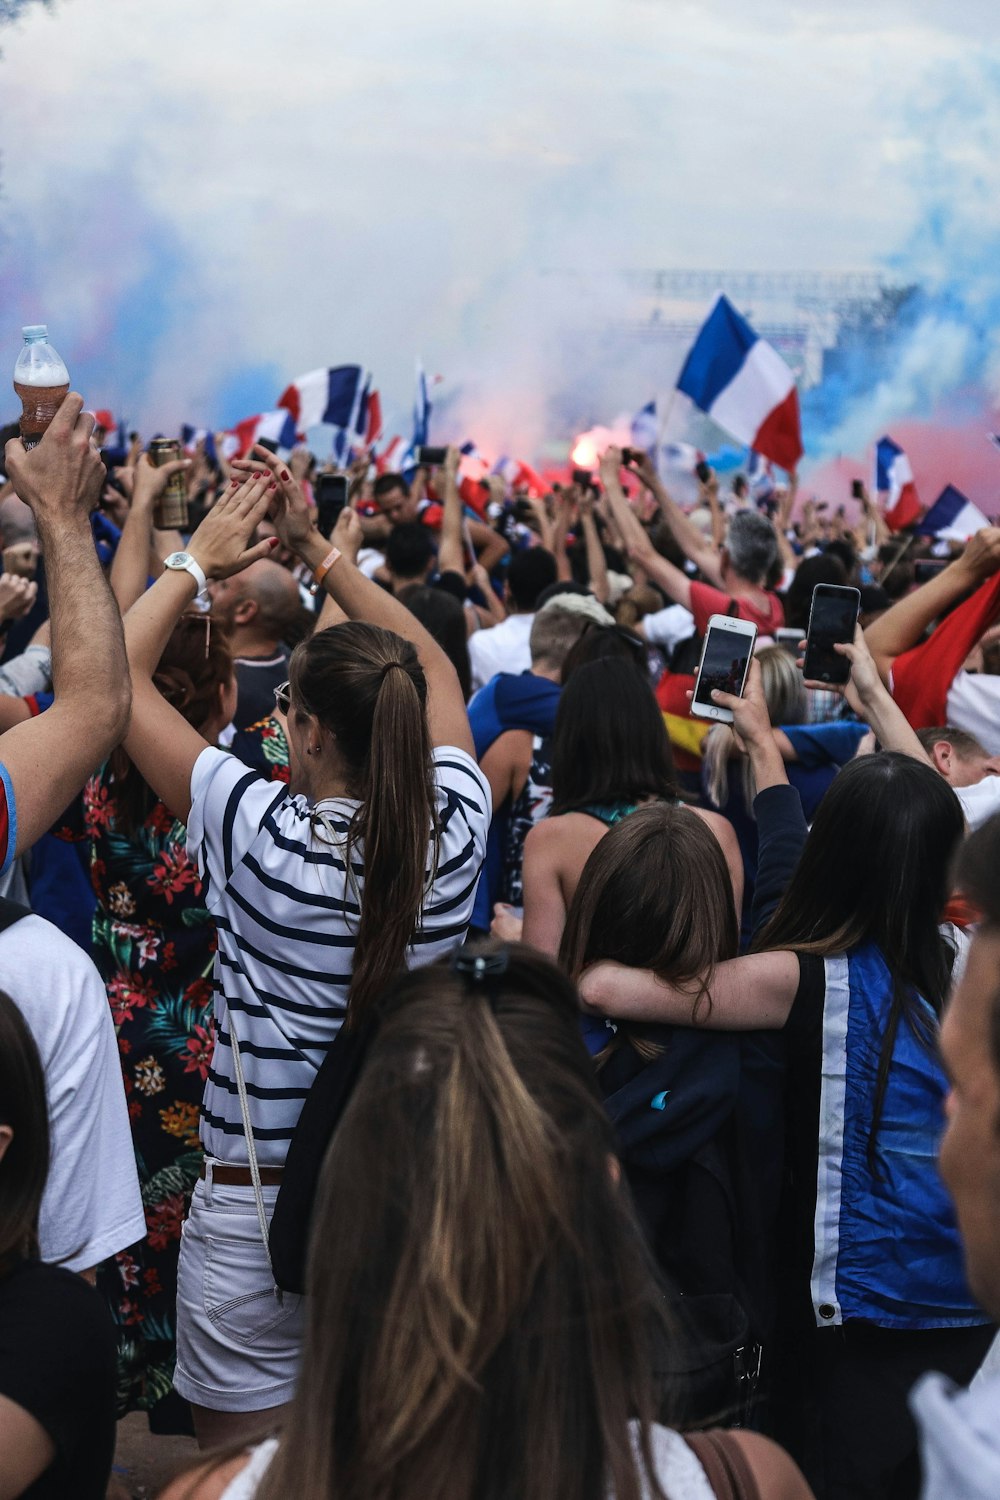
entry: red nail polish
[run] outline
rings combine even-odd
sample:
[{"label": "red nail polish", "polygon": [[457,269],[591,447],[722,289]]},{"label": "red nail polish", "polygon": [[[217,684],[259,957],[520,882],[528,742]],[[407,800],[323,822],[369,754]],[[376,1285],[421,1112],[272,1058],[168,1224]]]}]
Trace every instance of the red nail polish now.
[{"label": "red nail polish", "polygon": [[231,486],[237,486],[240,484],[240,480],[235,477],[230,480]]},{"label": "red nail polish", "polygon": [[287,481],[290,479],[290,475],[288,471],[283,470],[281,477],[283,481]]},{"label": "red nail polish", "polygon": [[272,550],[276,549],[279,545],[279,538],[277,536],[269,538],[269,545]]},{"label": "red nail polish", "polygon": [[275,490],[277,487],[277,481],[272,481],[268,487],[271,490]]}]

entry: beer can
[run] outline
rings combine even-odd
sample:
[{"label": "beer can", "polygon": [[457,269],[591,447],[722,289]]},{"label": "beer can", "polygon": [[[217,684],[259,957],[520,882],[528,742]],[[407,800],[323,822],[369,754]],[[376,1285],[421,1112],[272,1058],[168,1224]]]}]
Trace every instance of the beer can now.
[{"label": "beer can", "polygon": [[[188,527],[188,506],[185,476],[182,470],[172,476],[154,508],[153,523],[157,529],[184,530]],[[151,441],[148,449],[150,462],[157,467],[179,460],[181,456],[180,444],[176,439],[158,438]]]}]

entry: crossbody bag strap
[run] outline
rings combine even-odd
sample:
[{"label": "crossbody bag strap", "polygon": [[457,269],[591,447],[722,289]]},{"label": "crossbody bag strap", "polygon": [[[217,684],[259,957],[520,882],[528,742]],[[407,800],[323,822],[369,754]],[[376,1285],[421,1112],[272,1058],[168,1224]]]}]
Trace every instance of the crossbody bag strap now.
[{"label": "crossbody bag strap", "polygon": [[[270,1249],[269,1229],[263,1197],[261,1180],[249,1110],[249,1106],[238,1037],[235,1028],[233,1015],[231,1009],[227,1016],[241,1114],[256,1208],[262,1238],[273,1280],[274,1273]],[[283,1295],[275,1280],[276,1295],[281,1302]]]},{"label": "crossbody bag strap", "polygon": [[762,1500],[757,1481],[741,1448],[732,1434],[722,1429],[715,1429],[710,1431],[683,1435],[688,1445],[695,1453],[718,1500]]}]

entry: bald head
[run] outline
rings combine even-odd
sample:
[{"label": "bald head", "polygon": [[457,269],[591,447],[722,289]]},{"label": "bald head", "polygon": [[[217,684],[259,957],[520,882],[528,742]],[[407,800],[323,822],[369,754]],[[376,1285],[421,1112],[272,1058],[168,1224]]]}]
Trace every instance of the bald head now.
[{"label": "bald head", "polygon": [[263,644],[278,644],[292,631],[301,605],[297,581],[283,566],[269,559],[262,559],[252,564],[241,573],[213,583],[211,587],[213,611],[234,634],[234,645],[238,646],[240,637],[250,638]]}]

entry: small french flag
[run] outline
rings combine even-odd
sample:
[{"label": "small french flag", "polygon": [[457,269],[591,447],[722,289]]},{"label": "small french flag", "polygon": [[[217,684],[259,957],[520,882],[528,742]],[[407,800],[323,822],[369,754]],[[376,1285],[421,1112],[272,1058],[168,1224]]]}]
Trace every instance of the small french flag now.
[{"label": "small french flag", "polygon": [[891,530],[898,531],[910,526],[919,517],[922,507],[918,496],[910,463],[901,447],[886,434],[876,445],[876,470],[875,487],[877,492],[887,496],[885,504],[885,519]]},{"label": "small french flag", "polygon": [[948,485],[931,507],[917,528],[917,534],[935,536],[938,540],[964,542],[978,531],[990,525],[988,518],[954,486]]},{"label": "small french flag", "polygon": [[401,436],[394,436],[381,454],[376,457],[376,470],[379,475],[387,472],[398,473],[405,473],[415,467],[412,447]]},{"label": "small french flag", "polygon": [[502,455],[493,468],[492,473],[501,477],[512,492],[520,490],[531,498],[541,498],[545,492],[545,484],[536,471],[523,461]]},{"label": "small french flag", "polygon": [[183,424],[181,431],[181,440],[184,451],[189,454],[195,454],[199,443],[203,444],[205,455],[211,463],[217,463],[217,455],[214,434],[208,429]]},{"label": "small french flag", "polygon": [[792,372],[777,351],[754,331],[724,294],[720,294],[686,359],[676,386],[700,409],[740,441],[787,471],[794,470],[803,454],[798,396]]},{"label": "small french flag", "polygon": [[232,429],[232,434],[237,440],[236,456],[243,458],[258,441],[267,440],[276,443],[279,448],[291,450],[296,442],[296,427],[292,416],[285,408],[246,418]]}]

